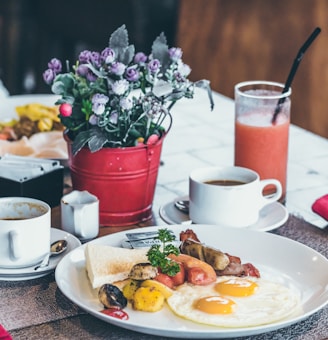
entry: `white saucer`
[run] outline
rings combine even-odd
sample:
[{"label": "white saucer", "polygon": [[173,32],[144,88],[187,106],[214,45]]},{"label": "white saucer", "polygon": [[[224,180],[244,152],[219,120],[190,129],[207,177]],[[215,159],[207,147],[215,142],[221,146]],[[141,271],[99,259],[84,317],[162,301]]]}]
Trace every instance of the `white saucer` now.
[{"label": "white saucer", "polygon": [[56,267],[59,262],[67,253],[80,246],[81,242],[76,237],[71,234],[61,230],[55,228],[51,228],[51,243],[57,240],[61,239],[65,239],[68,243],[68,247],[66,251],[62,254],[57,256],[51,257],[49,262],[49,266],[40,269],[36,271],[34,268],[38,264],[28,267],[14,269],[10,268],[0,268],[0,281],[17,281],[28,280],[38,278],[46,275],[52,272]]},{"label": "white saucer", "polygon": [[[260,216],[258,221],[254,224],[246,228],[259,231],[268,231],[276,229],[283,225],[287,221],[289,214],[287,210],[283,205],[278,202],[275,202],[263,208],[260,212]],[[159,212],[160,216],[166,223],[174,225],[175,224],[193,224],[188,215],[178,210],[174,205],[175,201],[182,200],[189,200],[188,196],[183,196],[185,197],[180,197],[160,207]]]}]

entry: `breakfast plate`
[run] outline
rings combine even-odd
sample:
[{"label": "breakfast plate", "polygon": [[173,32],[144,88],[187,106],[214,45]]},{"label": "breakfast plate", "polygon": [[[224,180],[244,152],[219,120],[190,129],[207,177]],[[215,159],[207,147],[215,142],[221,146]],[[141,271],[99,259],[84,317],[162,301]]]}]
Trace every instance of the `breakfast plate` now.
[{"label": "breakfast plate", "polygon": [[[30,137],[24,136],[16,141],[0,140],[0,157],[7,153],[21,156],[25,156],[41,158],[47,158],[59,160],[65,165],[68,159],[66,142],[63,137],[63,131],[51,131],[47,132],[39,132],[34,134]],[[30,95],[15,95],[6,97],[1,101],[0,116],[0,123],[8,123],[14,119],[18,119],[18,115],[16,112],[16,107],[31,104],[40,104],[48,106],[53,106],[59,97],[52,94],[34,94]]]},{"label": "breakfast plate", "polygon": [[[285,206],[278,202],[274,202],[264,207],[260,212],[259,220],[254,224],[247,227],[247,229],[255,230],[260,231],[270,231],[278,228],[284,224],[287,220],[289,215],[288,211]],[[187,200],[189,196],[183,196],[185,197],[180,197],[160,207],[159,214],[163,221],[169,224],[193,224],[189,217],[189,215],[178,210],[175,206],[175,202],[181,200]]]},{"label": "breakfast plate", "polygon": [[55,269],[59,262],[67,253],[80,246],[81,242],[76,237],[71,234],[61,230],[55,228],[51,228],[51,243],[52,243],[60,239],[64,239],[68,242],[68,247],[65,253],[57,256],[51,257],[49,262],[49,266],[35,270],[35,265],[28,267],[14,269],[4,268],[0,268],[0,280],[5,281],[17,281],[33,279],[41,277],[46,275],[50,273]]},{"label": "breakfast plate", "polygon": [[[85,244],[72,251],[63,258],[58,265],[55,272],[55,278],[58,286],[64,295],[81,308],[97,318],[114,325],[134,331],[154,335],[187,339],[198,338],[235,338],[239,336],[248,336],[267,332],[287,327],[307,318],[325,306],[328,302],[327,276],[328,268],[328,260],[323,256],[314,250],[293,240],[269,233],[265,233],[247,229],[238,229],[212,225],[195,225],[191,227],[203,243],[216,247],[231,254],[241,257],[243,261],[252,263],[260,270],[262,278],[270,280],[288,287],[300,297],[300,310],[288,318],[268,324],[248,327],[217,327],[198,324],[176,316],[167,306],[158,312],[154,313],[135,311],[128,307],[124,308],[129,316],[129,320],[122,320],[108,316],[100,312],[104,308],[97,298],[97,291],[92,288],[85,269]],[[126,238],[126,231],[99,238],[90,242],[94,244],[115,246],[119,247]],[[182,224],[169,226],[177,236],[188,227]],[[162,227],[147,227],[128,231],[132,233],[136,232],[155,231]]]}]

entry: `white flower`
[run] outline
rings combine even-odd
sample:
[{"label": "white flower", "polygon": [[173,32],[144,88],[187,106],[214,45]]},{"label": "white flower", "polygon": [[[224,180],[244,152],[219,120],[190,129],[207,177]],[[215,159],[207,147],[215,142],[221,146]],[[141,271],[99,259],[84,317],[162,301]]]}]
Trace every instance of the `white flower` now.
[{"label": "white flower", "polygon": [[121,80],[115,81],[112,85],[112,91],[117,95],[123,95],[129,88],[129,82],[127,80],[123,79]]},{"label": "white flower", "polygon": [[98,94],[93,95],[92,100],[92,110],[96,115],[100,115],[104,113],[105,109],[105,106],[109,100],[109,99],[106,95],[97,93]]},{"label": "white flower", "polygon": [[183,63],[180,59],[178,63],[178,67],[177,69],[180,74],[185,77],[186,77],[191,73],[191,69],[188,64]]},{"label": "white flower", "polygon": [[120,99],[120,104],[121,108],[123,108],[125,110],[131,110],[133,106],[133,103],[131,99],[129,98],[124,97]]},{"label": "white flower", "polygon": [[91,115],[89,119],[89,123],[92,125],[97,125],[98,123],[98,117],[94,114],[92,115]]}]

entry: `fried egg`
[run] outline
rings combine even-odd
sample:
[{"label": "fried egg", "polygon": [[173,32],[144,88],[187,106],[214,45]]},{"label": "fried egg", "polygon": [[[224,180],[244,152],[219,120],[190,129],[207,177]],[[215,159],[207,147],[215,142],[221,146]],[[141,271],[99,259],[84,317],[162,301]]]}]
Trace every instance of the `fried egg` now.
[{"label": "fried egg", "polygon": [[286,287],[281,284],[262,279],[249,277],[245,278],[227,276],[217,277],[216,282],[205,286],[198,286],[186,283],[178,287],[167,301],[168,305],[175,314],[183,318],[199,323],[216,326],[225,327],[245,327],[256,326],[275,322],[288,317],[300,308],[300,300],[299,293],[290,288]]}]

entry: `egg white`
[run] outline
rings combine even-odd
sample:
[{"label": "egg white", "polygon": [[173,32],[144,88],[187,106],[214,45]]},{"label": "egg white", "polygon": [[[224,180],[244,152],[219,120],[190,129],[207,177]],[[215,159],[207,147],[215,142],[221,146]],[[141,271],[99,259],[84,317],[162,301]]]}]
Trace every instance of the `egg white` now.
[{"label": "egg white", "polygon": [[251,278],[247,277],[247,280],[252,280],[256,282],[258,287],[253,295],[245,297],[236,297],[224,295],[235,302],[234,311],[230,314],[211,314],[195,309],[194,304],[199,298],[209,296],[220,295],[214,288],[215,284],[231,278],[223,275],[223,277],[218,277],[216,282],[205,286],[198,286],[186,283],[178,287],[171,297],[168,298],[167,302],[172,311],[179,316],[197,323],[223,327],[249,327],[272,323],[288,317],[296,312],[300,305],[300,300],[299,293],[278,283],[256,278]]}]

